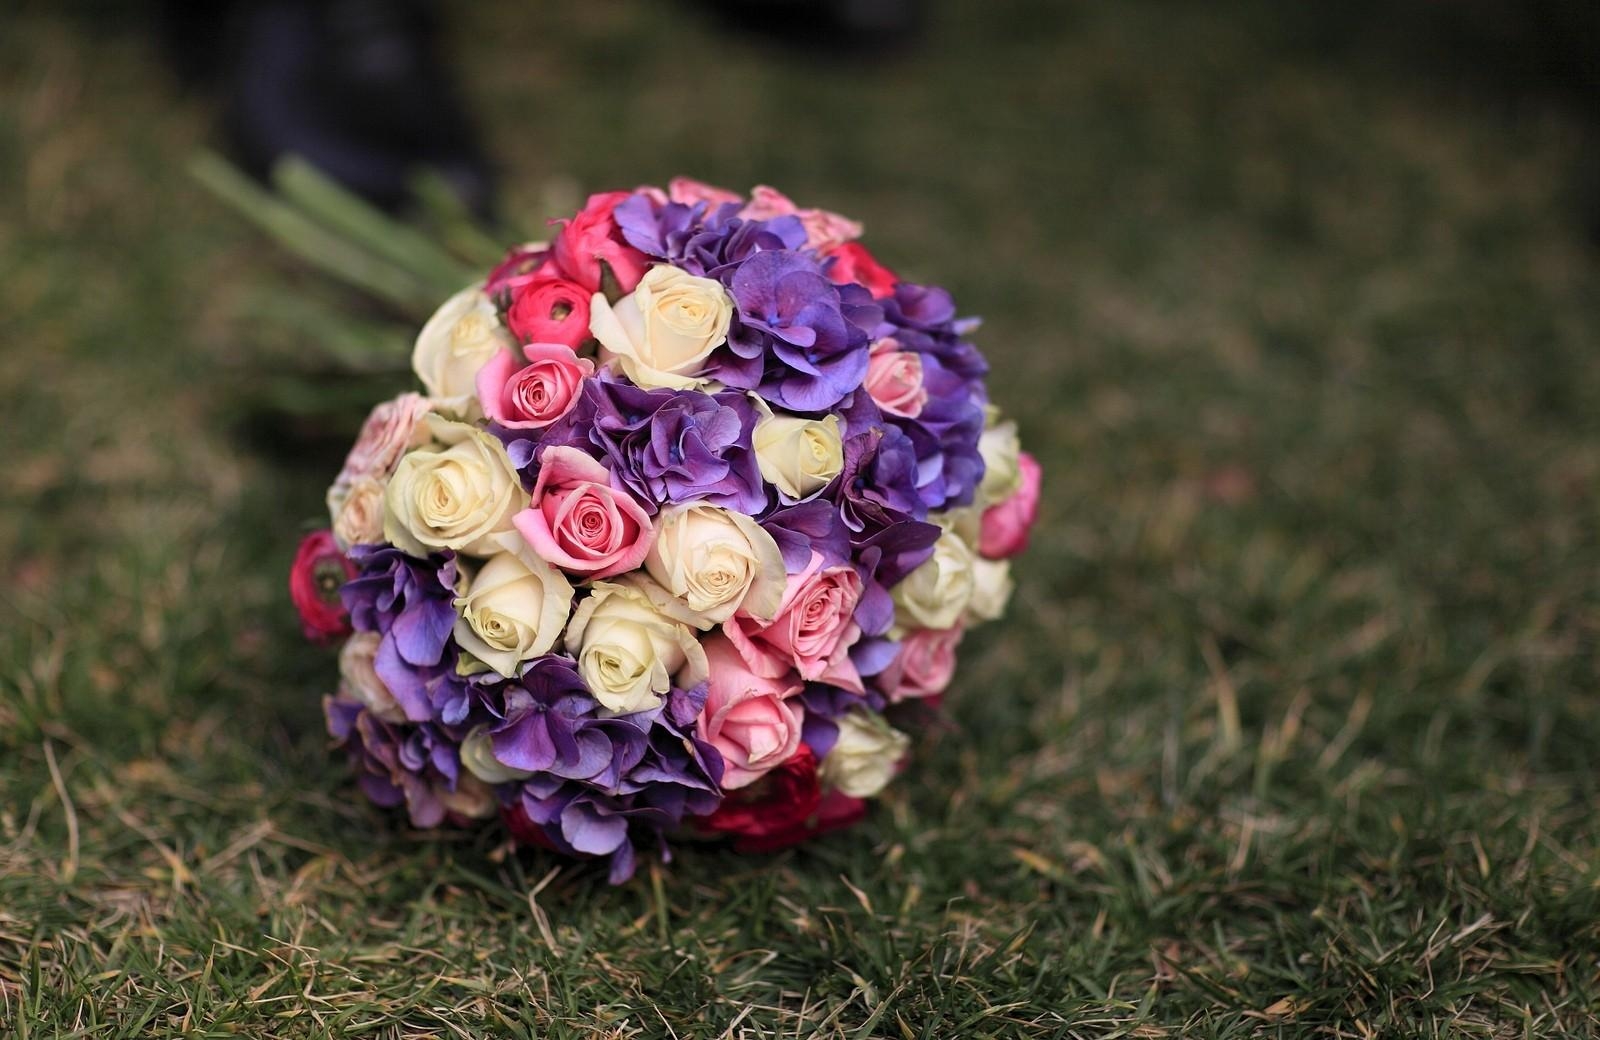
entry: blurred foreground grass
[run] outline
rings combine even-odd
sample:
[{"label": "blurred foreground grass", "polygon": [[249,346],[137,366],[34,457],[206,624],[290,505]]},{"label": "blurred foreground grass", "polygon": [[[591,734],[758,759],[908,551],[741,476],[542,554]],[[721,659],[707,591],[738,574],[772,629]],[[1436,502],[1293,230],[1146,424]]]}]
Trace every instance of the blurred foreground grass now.
[{"label": "blurred foreground grass", "polygon": [[945,4],[921,48],[895,61],[816,60],[725,34],[685,4],[532,5],[506,0],[462,10],[454,38],[471,90],[509,170],[508,210],[529,215],[588,189],[691,173],[732,186],[770,180],[799,198],[867,218],[877,254],[983,315],[994,388],[1047,468],[1046,515],[1009,620],[968,643],[950,729],[929,735],[913,768],[864,827],[767,860],[689,847],[667,868],[613,891],[594,870],[500,848],[501,836],[417,835],[364,804],[325,747],[318,705],[333,664],[297,639],[283,569],[338,457],[285,425],[244,439],[233,409],[252,358],[281,356],[317,330],[254,306],[254,285],[295,274],[185,174],[209,114],[174,93],[128,11],[66,17],[36,3],[0,21],[0,388],[6,404],[0,550],[11,578],[0,600],[0,1023],[17,1036],[769,1037],[1592,1035],[1600,1020],[1599,676],[1600,276],[1579,235],[1565,181],[1579,151],[1577,127],[1541,104],[1504,108],[1416,73],[1312,56],[1264,5]]}]

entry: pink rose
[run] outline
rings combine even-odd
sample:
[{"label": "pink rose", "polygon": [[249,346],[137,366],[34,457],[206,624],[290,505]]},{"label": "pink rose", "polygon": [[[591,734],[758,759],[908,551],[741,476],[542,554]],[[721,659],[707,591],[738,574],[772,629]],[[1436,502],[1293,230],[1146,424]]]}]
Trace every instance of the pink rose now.
[{"label": "pink rose", "polygon": [[1031,530],[1037,518],[1042,471],[1034,457],[1024,451],[1017,457],[1021,481],[1018,490],[1009,498],[985,510],[982,516],[979,541],[979,554],[988,559],[1004,559],[1022,552],[1027,546]]},{"label": "pink rose", "polygon": [[669,183],[668,198],[673,202],[691,206],[702,201],[708,203],[708,210],[714,210],[725,203],[737,203],[742,201],[741,196],[734,192],[686,177],[675,177]]},{"label": "pink rose", "polygon": [[893,271],[879,263],[865,247],[856,242],[848,242],[826,251],[825,256],[833,260],[826,272],[829,279],[836,284],[858,283],[862,285],[878,300],[892,295],[900,279]]},{"label": "pink rose", "polygon": [[860,575],[849,564],[824,567],[824,556],[814,551],[804,571],[790,575],[775,618],[768,623],[736,614],[723,625],[728,640],[754,672],[773,679],[794,670],[807,680],[822,681],[858,692],[862,689],[860,676],[848,655],[861,633],[852,616],[864,589]]},{"label": "pink rose", "polygon": [[419,430],[419,425],[431,406],[428,399],[416,393],[407,393],[376,406],[366,419],[335,483],[335,487],[348,487],[364,477],[384,481],[391,475],[406,451],[426,439],[426,434]]},{"label": "pink rose", "polygon": [[623,293],[631,293],[645,273],[648,257],[624,242],[614,216],[615,207],[630,197],[630,192],[617,191],[591,195],[584,209],[563,226],[554,243],[553,256],[562,273],[592,293],[602,289],[602,263],[610,269]]},{"label": "pink rose", "polygon": [[611,487],[605,467],[579,449],[554,445],[543,451],[538,479],[532,493],[530,507],[514,516],[513,525],[539,557],[563,570],[590,578],[604,578],[639,568],[650,548],[654,534],[650,518],[630,496]]},{"label": "pink rose", "polygon": [[506,316],[507,326],[520,343],[561,343],[575,350],[589,338],[591,292],[573,282],[558,278],[548,278],[529,282],[516,290]]},{"label": "pink rose", "polygon": [[941,694],[950,683],[956,666],[956,650],[963,636],[963,626],[959,625],[946,629],[920,629],[909,632],[902,641],[896,658],[881,674],[878,681],[891,702],[932,697]]},{"label": "pink rose", "polygon": [[479,371],[476,377],[477,394],[486,416],[505,427],[516,429],[540,429],[563,417],[577,401],[583,380],[595,371],[592,360],[577,357],[570,347],[562,344],[530,343],[522,349],[529,364],[521,366],[510,351],[498,351]]},{"label": "pink rose", "polygon": [[759,185],[752,189],[750,200],[739,213],[742,218],[757,220],[765,220],[780,216],[791,215],[798,217],[807,234],[807,247],[824,252],[837,248],[861,236],[863,229],[859,223],[832,212],[813,208],[800,209],[784,194],[769,186]]},{"label": "pink rose", "polygon": [[764,677],[751,670],[734,646],[725,638],[713,635],[703,643],[709,667],[708,696],[697,724],[700,738],[713,745],[724,758],[723,789],[743,788],[792,757],[800,746],[804,710],[796,697],[803,688],[798,676]]},{"label": "pink rose", "polygon": [[873,401],[886,413],[905,418],[917,418],[930,397],[923,383],[924,374],[922,357],[918,353],[900,350],[898,342],[891,336],[873,343],[864,385]]}]

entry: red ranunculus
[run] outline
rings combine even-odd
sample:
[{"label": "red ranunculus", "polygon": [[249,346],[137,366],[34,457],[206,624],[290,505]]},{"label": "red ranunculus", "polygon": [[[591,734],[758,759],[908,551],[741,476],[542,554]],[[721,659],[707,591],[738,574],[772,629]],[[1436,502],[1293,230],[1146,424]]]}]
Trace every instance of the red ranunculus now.
[{"label": "red ranunculus", "polygon": [[520,343],[561,343],[576,350],[590,337],[590,300],[592,293],[573,282],[558,278],[548,278],[528,283],[516,291],[506,315],[507,326]]},{"label": "red ranunculus", "polygon": [[550,277],[559,277],[559,270],[548,247],[542,244],[531,244],[513,248],[501,262],[485,278],[484,292],[502,306],[527,284]]},{"label": "red ranunculus", "polygon": [[895,273],[877,261],[865,247],[856,242],[845,242],[824,254],[832,259],[827,272],[828,277],[836,284],[858,283],[866,287],[874,298],[881,299],[893,294],[895,285],[901,280]]},{"label": "red ranunculus", "polygon": [[324,529],[309,533],[300,543],[291,568],[289,585],[291,598],[298,612],[306,638],[317,643],[332,642],[350,633],[349,615],[340,597],[340,588],[356,574],[354,567],[339,548],[331,531]]},{"label": "red ranunculus", "polygon": [[582,211],[564,224],[553,245],[552,254],[565,276],[591,292],[602,291],[603,265],[609,268],[623,294],[632,292],[643,276],[648,265],[648,257],[624,241],[614,217],[615,207],[630,197],[629,192],[618,191],[591,195]]},{"label": "red ranunculus", "polygon": [[823,833],[851,825],[865,816],[866,802],[834,791],[823,797],[817,775],[817,760],[810,747],[802,743],[792,757],[749,786],[729,793],[716,812],[698,822],[705,830],[734,836],[736,852],[757,853],[783,849]]}]

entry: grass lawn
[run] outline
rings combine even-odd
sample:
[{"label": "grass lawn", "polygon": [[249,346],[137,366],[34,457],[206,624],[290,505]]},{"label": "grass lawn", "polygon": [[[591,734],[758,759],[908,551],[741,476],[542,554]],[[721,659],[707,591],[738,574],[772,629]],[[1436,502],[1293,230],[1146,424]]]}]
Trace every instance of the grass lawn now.
[{"label": "grass lawn", "polygon": [[0,16],[0,554],[9,575],[0,603],[0,1034],[21,1037],[897,1037],[1590,1036],[1600,1023],[1600,269],[1574,214],[1581,129],[1551,103],[1517,101],[1352,47],[1314,48],[1315,19],[1259,3],[943,3],[922,46],[897,60],[811,57],[727,33],[686,2],[462,4],[453,37],[471,95],[508,170],[507,210],[532,215],[579,192],[689,173],[734,186],[769,180],[799,198],[866,218],[877,255],[983,315],[993,388],[1046,468],[1045,513],[1008,620],[969,639],[948,726],[923,736],[913,765],[861,828],[765,859],[699,846],[613,890],[597,869],[505,849],[505,834],[420,834],[363,801],[324,738],[319,703],[335,664],[300,641],[284,587],[287,563],[338,458],[290,420],[240,421],[250,362],[302,342],[254,293],[302,274],[188,177],[187,156],[211,139],[207,105],[175,88],[139,27],[140,6],[24,4]]}]

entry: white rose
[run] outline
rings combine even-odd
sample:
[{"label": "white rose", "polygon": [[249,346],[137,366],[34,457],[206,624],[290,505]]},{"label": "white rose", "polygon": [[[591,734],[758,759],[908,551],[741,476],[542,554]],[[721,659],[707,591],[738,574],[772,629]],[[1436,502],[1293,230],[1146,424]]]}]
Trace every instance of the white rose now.
[{"label": "white rose", "polygon": [[1021,486],[1021,473],[1019,464],[1020,444],[1015,423],[1011,421],[998,421],[998,410],[991,408],[988,414],[989,424],[980,437],[979,450],[985,466],[984,474],[978,490],[978,502],[985,507],[1009,499]]},{"label": "white rose", "polygon": [[696,378],[711,351],[726,341],[734,304],[723,286],[717,280],[694,276],[669,265],[656,265],[647,272],[632,293],[611,305],[602,294],[596,293],[591,302],[590,331],[600,343],[602,360],[617,359],[623,374],[641,387],[688,389],[704,384],[707,380]]},{"label": "white rose", "polygon": [[976,556],[973,563],[974,575],[974,590],[969,603],[968,614],[975,621],[980,622],[998,620],[1004,613],[1014,589],[1009,560],[990,560]]},{"label": "white rose", "polygon": [[942,629],[954,626],[967,611],[975,589],[974,554],[966,542],[953,530],[945,530],[935,544],[933,555],[894,588],[893,595],[897,608],[897,622],[907,628],[920,627]]},{"label": "white rose", "polygon": [[426,420],[433,441],[408,453],[401,460],[385,491],[384,537],[410,555],[421,557],[446,548],[484,557],[506,548],[512,517],[528,505],[529,498],[500,440],[475,426],[430,415]]},{"label": "white rose", "polygon": [[519,542],[516,551],[504,551],[490,558],[475,573],[463,577],[461,593],[454,603],[460,614],[452,631],[459,646],[503,677],[513,677],[520,663],[549,652],[560,636],[571,609],[573,589],[566,577]]},{"label": "white rose", "polygon": [[332,516],[332,531],[339,546],[346,550],[355,545],[376,543],[383,541],[384,501],[386,482],[368,477],[358,480],[345,491]]},{"label": "white rose", "polygon": [[405,723],[407,716],[390,690],[375,671],[375,657],[382,638],[375,632],[358,632],[351,635],[340,649],[339,668],[342,680],[340,692],[362,703],[376,717],[388,723]]},{"label": "white rose", "polygon": [[709,505],[694,503],[663,508],[656,518],[656,538],[644,562],[649,575],[690,609],[690,622],[703,631],[723,622],[738,611],[769,622],[776,613],[786,586],[786,573],[781,552],[772,537],[748,515]]},{"label": "white rose", "polygon": [[514,340],[501,324],[493,304],[477,285],[459,292],[444,303],[427,322],[417,338],[412,357],[413,368],[435,403],[457,412],[476,407],[476,376],[485,363],[499,351],[513,348]]},{"label": "white rose", "polygon": [[766,416],[756,424],[752,438],[761,476],[790,501],[801,500],[822,490],[842,471],[844,462],[838,416],[830,414],[820,419],[811,419],[774,412],[757,398],[757,406]]},{"label": "white rose", "polygon": [[657,588],[655,597],[645,587],[649,580],[636,575],[625,582],[594,582],[591,595],[580,604],[566,632],[566,650],[578,660],[578,669],[594,697],[611,712],[628,713],[654,708],[672,687],[675,677],[680,689],[693,687],[706,679],[708,672],[705,654],[691,628],[663,611],[657,602],[667,593]]},{"label": "white rose", "polygon": [[526,779],[534,774],[530,771],[518,769],[503,764],[493,756],[492,737],[487,727],[480,725],[471,730],[463,740],[459,752],[462,765],[474,776],[488,784],[500,784]]},{"label": "white rose", "polygon": [[881,715],[856,709],[839,719],[837,741],[820,765],[819,776],[824,785],[851,797],[868,798],[878,794],[892,778],[896,767],[909,748],[909,737],[893,729]]}]

